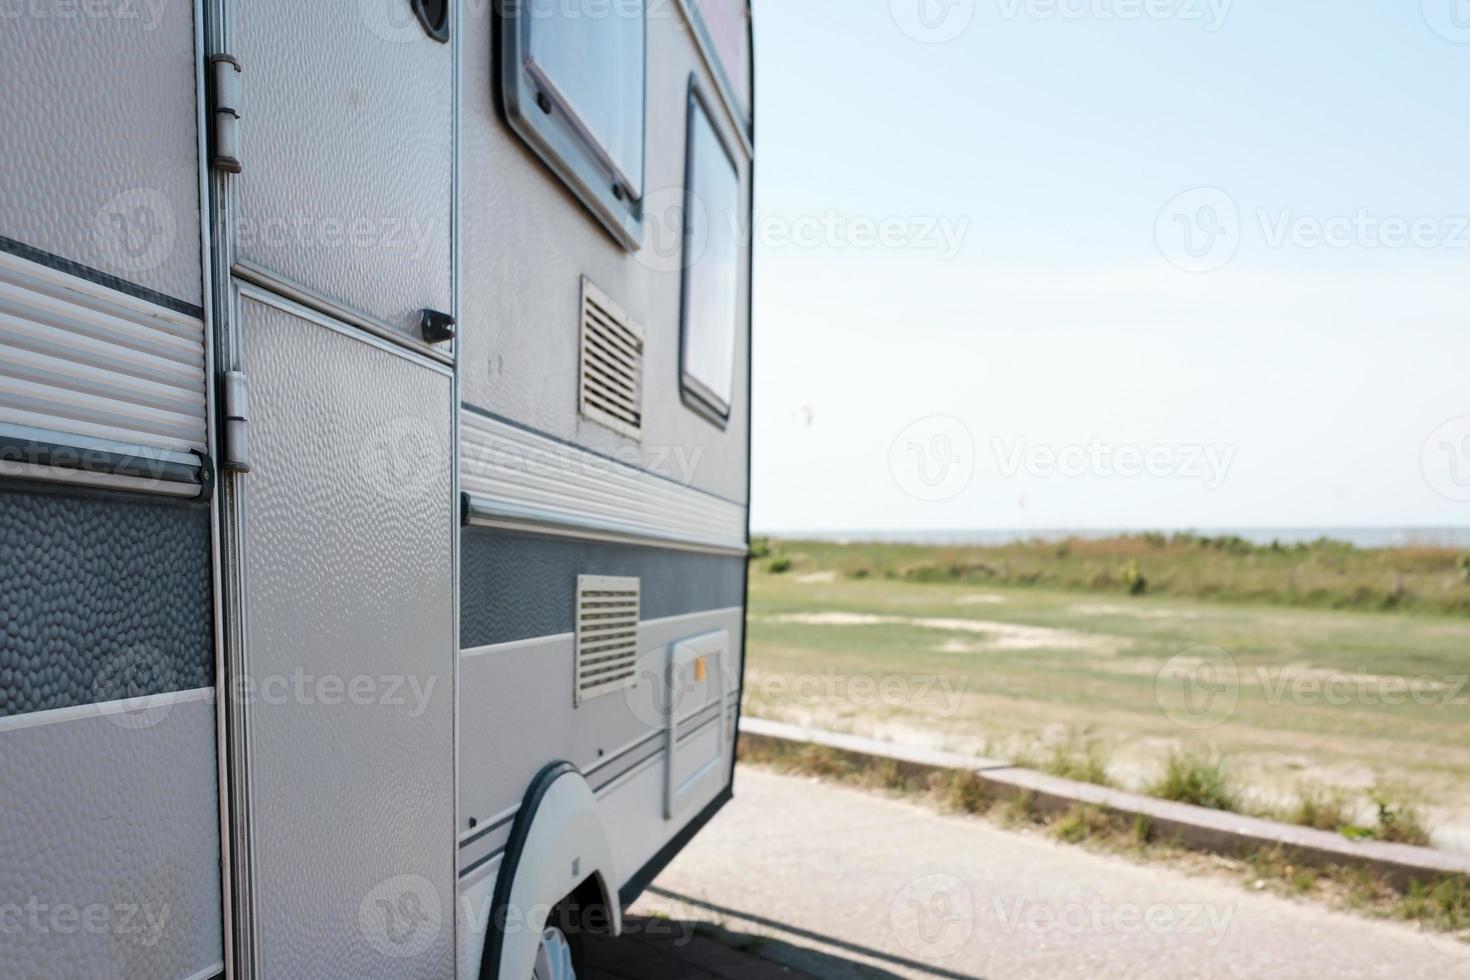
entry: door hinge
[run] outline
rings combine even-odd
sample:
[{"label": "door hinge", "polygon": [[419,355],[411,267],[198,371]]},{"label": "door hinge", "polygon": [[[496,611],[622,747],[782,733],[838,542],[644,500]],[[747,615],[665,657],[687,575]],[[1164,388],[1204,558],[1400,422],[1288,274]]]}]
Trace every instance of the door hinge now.
[{"label": "door hinge", "polygon": [[250,473],[249,416],[249,388],[247,375],[238,371],[232,371],[222,374],[220,388],[220,413],[223,420],[223,439],[221,468],[238,473]]},{"label": "door hinge", "polygon": [[242,69],[239,61],[233,55],[220,54],[210,57],[212,77],[212,167],[237,175],[242,170],[241,155],[240,112],[242,89]]}]

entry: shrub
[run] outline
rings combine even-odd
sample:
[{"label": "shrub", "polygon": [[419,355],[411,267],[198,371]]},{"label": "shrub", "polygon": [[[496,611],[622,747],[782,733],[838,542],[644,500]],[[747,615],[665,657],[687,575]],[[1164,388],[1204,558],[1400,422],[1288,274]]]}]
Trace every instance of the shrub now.
[{"label": "shrub", "polygon": [[793,561],[788,557],[783,556],[772,559],[767,565],[767,570],[770,574],[777,575],[785,574],[791,570],[793,566]]},{"label": "shrub", "polygon": [[1141,596],[1147,592],[1148,583],[1136,561],[1129,561],[1122,574],[1123,581],[1131,596]]}]

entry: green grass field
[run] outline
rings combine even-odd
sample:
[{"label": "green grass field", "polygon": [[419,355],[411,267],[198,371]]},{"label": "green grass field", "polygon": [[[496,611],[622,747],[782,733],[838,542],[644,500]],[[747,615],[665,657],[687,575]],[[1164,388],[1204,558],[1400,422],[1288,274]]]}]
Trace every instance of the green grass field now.
[{"label": "green grass field", "polygon": [[[1156,786],[1171,755],[1184,751],[1222,761],[1240,808],[1278,814],[1301,808],[1299,797],[1340,798],[1354,822],[1372,823],[1375,797],[1420,809],[1441,846],[1470,847],[1470,620],[1447,601],[1414,603],[1414,612],[1326,608],[1336,604],[1317,593],[1296,607],[1281,593],[1229,600],[1159,596],[1128,584],[1126,571],[1105,583],[1077,582],[1033,556],[1041,576],[1024,585],[993,575],[930,573],[956,558],[924,549],[789,542],[752,565],[746,708],[752,715],[1070,770],[1102,769],[1111,783],[1139,790]],[[1339,551],[1348,574],[1377,574],[1403,555]],[[1206,567],[1142,569],[1151,580],[1230,579],[1230,570]],[[1453,579],[1456,557],[1439,558],[1441,576]],[[1065,564],[1079,560],[1072,551],[1053,560]],[[1349,582],[1340,595],[1358,594]]]}]

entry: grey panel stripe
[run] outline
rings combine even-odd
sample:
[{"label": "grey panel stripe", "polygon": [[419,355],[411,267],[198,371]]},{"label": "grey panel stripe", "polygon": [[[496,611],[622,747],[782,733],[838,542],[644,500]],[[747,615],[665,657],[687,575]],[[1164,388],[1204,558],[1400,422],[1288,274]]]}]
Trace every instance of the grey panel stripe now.
[{"label": "grey panel stripe", "polygon": [[462,531],[461,618],[461,647],[473,648],[567,633],[574,631],[576,578],[580,574],[640,577],[644,621],[739,606],[743,603],[746,563],[744,558],[565,539],[538,537],[492,529],[469,528]]},{"label": "grey panel stripe", "polygon": [[713,702],[679,723],[677,727],[676,741],[681,743],[701,731],[718,717],[721,706],[719,702]]},{"label": "grey panel stripe", "polygon": [[494,832],[467,845],[462,845],[459,854],[460,869],[457,875],[461,878],[466,877],[503,852],[507,846],[512,828],[512,821],[508,821],[495,828]]},{"label": "grey panel stripe", "polygon": [[612,770],[604,771],[592,785],[593,793],[599,793],[615,782],[648,762],[665,754],[665,746],[660,744],[646,749],[640,754],[620,764]]},{"label": "grey panel stripe", "polygon": [[209,507],[140,497],[55,491],[0,489],[0,717],[214,686]]},{"label": "grey panel stripe", "polygon": [[0,250],[50,268],[197,319],[203,319],[204,312],[201,307],[56,255],[4,236],[0,236]]}]

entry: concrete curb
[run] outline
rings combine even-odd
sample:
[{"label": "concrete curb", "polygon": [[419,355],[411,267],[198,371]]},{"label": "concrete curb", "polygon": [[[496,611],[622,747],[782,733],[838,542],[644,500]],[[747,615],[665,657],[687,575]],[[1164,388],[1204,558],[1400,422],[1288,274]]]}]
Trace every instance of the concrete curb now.
[{"label": "concrete curb", "polygon": [[1029,793],[1044,812],[1059,813],[1081,803],[1118,815],[1147,818],[1157,836],[1197,851],[1240,857],[1263,851],[1278,851],[1297,863],[1369,870],[1403,890],[1414,880],[1427,884],[1459,876],[1470,877],[1470,857],[1429,848],[1372,841],[1352,841],[1338,834],[1173,802],[1055,777],[995,760],[971,757],[745,717],[740,722],[742,745],[820,746],[861,764],[893,763],[903,776],[927,779],[930,774],[971,771],[1001,799]]}]

